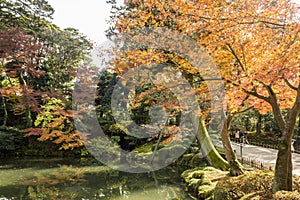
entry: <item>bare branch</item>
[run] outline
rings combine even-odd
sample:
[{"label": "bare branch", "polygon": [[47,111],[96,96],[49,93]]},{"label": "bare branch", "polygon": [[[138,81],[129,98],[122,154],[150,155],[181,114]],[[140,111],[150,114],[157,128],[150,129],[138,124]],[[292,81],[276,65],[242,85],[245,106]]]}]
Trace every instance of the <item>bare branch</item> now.
[{"label": "bare branch", "polygon": [[281,28],[285,28],[286,26],[286,24],[282,24],[268,21],[264,20],[259,20],[255,21],[248,21],[236,22],[239,24],[251,24],[249,25],[254,24],[262,23],[266,25],[273,25],[275,27]]},{"label": "bare branch", "polygon": [[230,49],[228,49],[233,55],[234,56],[241,67],[244,72],[245,70],[244,65],[243,65],[235,51],[232,46],[228,43],[227,42],[227,47]]}]

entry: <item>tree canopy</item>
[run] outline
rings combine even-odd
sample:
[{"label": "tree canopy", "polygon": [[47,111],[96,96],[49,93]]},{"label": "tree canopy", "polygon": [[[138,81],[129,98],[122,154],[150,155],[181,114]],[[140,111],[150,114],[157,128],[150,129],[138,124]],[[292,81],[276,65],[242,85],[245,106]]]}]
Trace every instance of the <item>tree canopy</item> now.
[{"label": "tree canopy", "polygon": [[[163,27],[180,32],[192,38],[210,54],[219,68],[225,85],[228,105],[228,112],[237,112],[250,105],[258,109],[262,114],[272,111],[282,134],[278,144],[280,144],[275,173],[274,190],[291,190],[292,183],[291,178],[292,169],[291,154],[291,141],[296,121],[300,108],[299,61],[299,6],[289,0],[267,1],[199,1],[166,0],[158,1],[146,0],[140,1],[126,1],[126,7],[121,11],[116,10],[116,14],[112,21],[115,27],[108,34],[115,35],[124,33],[135,36],[135,30],[147,27]],[[122,74],[131,68],[150,63],[171,63],[181,71],[197,79],[201,77],[195,67],[177,55],[160,49],[138,49],[119,55],[116,65],[116,71]],[[282,113],[287,109],[288,111],[285,118]],[[153,36],[149,35],[150,39],[155,40]]]},{"label": "tree canopy", "polygon": [[[54,134],[56,137],[55,143],[62,144],[66,140],[70,145],[63,146],[64,149],[71,148],[82,145],[80,141],[76,139],[79,144],[71,145],[72,138],[72,134],[76,135],[76,131],[72,127],[71,96],[74,85],[74,81],[77,69],[84,64],[90,63],[88,57],[92,44],[84,35],[74,28],[69,28],[62,30],[56,25],[51,22],[54,10],[48,2],[44,0],[35,1],[23,0],[1,0],[0,21],[0,57],[1,83],[0,91],[2,102],[0,110],[3,114],[0,120],[3,126],[15,126],[31,135],[39,136],[41,140],[53,140]],[[54,131],[58,126],[61,132]],[[50,131],[53,135],[49,135]]]}]

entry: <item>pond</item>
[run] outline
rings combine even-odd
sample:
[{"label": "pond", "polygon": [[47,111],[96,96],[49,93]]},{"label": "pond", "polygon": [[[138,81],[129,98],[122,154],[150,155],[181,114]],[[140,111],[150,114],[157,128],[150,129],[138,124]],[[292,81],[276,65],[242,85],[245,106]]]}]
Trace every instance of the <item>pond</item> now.
[{"label": "pond", "polygon": [[158,171],[140,174],[134,174],[117,171],[109,168],[89,159],[48,159],[42,158],[18,159],[2,159],[0,162],[0,200],[17,199],[27,199],[32,200],[47,199],[86,200],[90,199],[113,200],[178,200],[182,199],[186,200],[190,199],[184,191],[184,186],[180,178],[180,171],[173,167],[168,167]]}]

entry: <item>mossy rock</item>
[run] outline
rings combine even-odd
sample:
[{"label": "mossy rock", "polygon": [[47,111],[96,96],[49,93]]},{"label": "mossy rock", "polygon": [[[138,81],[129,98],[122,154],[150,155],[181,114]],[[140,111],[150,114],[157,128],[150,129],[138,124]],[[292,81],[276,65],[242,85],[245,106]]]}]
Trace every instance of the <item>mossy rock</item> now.
[{"label": "mossy rock", "polygon": [[206,167],[204,168],[197,168],[189,170],[184,171],[181,176],[185,181],[186,183],[186,190],[193,196],[198,199],[213,199],[213,196],[214,190],[218,180],[227,176],[228,172],[226,172],[216,169],[212,167]]},{"label": "mossy rock", "polygon": [[213,199],[213,194],[215,187],[217,183],[218,182],[214,182],[212,183],[208,185],[209,184],[202,185],[198,187],[198,198],[200,199],[204,199],[208,200],[209,199]]}]

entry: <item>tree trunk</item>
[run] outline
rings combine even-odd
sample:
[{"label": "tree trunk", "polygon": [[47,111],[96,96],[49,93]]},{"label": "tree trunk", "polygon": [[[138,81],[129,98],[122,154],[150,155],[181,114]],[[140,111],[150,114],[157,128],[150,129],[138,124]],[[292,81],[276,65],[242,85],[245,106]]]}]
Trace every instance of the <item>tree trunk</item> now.
[{"label": "tree trunk", "polygon": [[298,116],[298,129],[297,134],[298,132],[298,138],[300,138],[300,113]]},{"label": "tree trunk", "polygon": [[222,157],[217,151],[214,146],[209,135],[204,123],[200,116],[199,121],[199,123],[198,130],[196,134],[196,137],[199,144],[201,148],[201,151],[203,155],[207,160],[209,164],[216,168],[223,170],[229,170],[229,166],[228,162],[224,159]]},{"label": "tree trunk", "polygon": [[23,86],[23,90],[22,88],[24,95],[23,93],[24,102],[26,105],[25,111],[26,119],[26,128],[28,128],[32,126],[33,122],[31,114],[31,109],[29,104],[28,106],[29,101],[28,98],[27,83],[23,75],[23,72],[20,72],[20,75],[19,80],[22,86]]},{"label": "tree trunk", "polygon": [[[222,170],[224,171],[229,170],[229,165],[227,161],[219,154],[214,145],[212,142],[207,130],[204,122],[202,118],[200,116],[198,122],[193,120],[194,126],[197,122],[198,123],[198,129],[196,133],[196,138],[197,140],[202,154],[206,159],[209,165]],[[194,77],[192,74],[188,74],[184,72],[183,73],[184,77],[188,80],[192,87],[195,88],[194,81]]]},{"label": "tree trunk", "polygon": [[276,163],[275,168],[275,175],[273,185],[273,190],[274,192],[282,190],[292,191],[292,167],[291,146],[291,136],[290,138],[284,137],[287,135],[292,135],[289,133],[284,133],[282,137],[280,138],[279,142],[279,146]]},{"label": "tree trunk", "polygon": [[246,116],[245,125],[246,130],[244,131],[250,131],[251,129],[251,123],[248,117],[247,118]]},{"label": "tree trunk", "polygon": [[244,173],[243,168],[243,167],[237,159],[236,154],[235,154],[231,145],[228,129],[229,128],[232,117],[230,116],[226,117],[225,118],[224,125],[221,132],[221,137],[222,143],[224,148],[227,161],[229,163],[230,169],[230,175],[235,176],[236,176],[240,175]]},{"label": "tree trunk", "polygon": [[275,175],[273,183],[273,191],[275,192],[281,190],[292,191],[292,156],[291,152],[292,138],[294,130],[296,124],[296,120],[299,110],[298,106],[297,109],[294,109],[295,107],[289,111],[287,115],[286,123],[282,124],[279,124],[281,128],[282,133],[282,137],[279,140],[279,146],[276,163],[275,168]]},{"label": "tree trunk", "polygon": [[4,96],[2,96],[2,100],[4,113],[3,124],[3,126],[6,126],[7,125],[8,115],[6,104],[6,101]]},{"label": "tree trunk", "polygon": [[258,113],[258,118],[256,126],[256,134],[261,134],[262,124],[262,117],[260,113]]},{"label": "tree trunk", "polygon": [[31,111],[30,106],[27,105],[26,108],[26,113],[25,111],[26,119],[26,128],[30,128],[32,126],[33,122],[31,114]]}]

